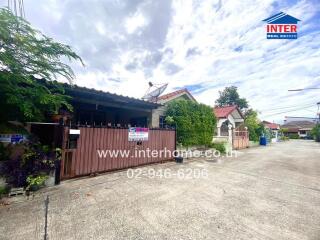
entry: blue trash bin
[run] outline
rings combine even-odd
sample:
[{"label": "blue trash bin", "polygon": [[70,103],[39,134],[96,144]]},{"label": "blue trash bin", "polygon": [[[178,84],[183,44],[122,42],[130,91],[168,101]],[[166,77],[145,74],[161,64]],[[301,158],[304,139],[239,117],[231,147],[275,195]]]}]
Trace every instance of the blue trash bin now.
[{"label": "blue trash bin", "polygon": [[262,136],[260,138],[260,145],[266,146],[267,145],[267,141],[266,137]]}]

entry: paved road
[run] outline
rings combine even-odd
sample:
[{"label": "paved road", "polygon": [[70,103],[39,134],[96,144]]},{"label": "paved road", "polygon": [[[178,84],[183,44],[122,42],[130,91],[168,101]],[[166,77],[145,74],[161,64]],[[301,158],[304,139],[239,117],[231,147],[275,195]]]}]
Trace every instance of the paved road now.
[{"label": "paved road", "polygon": [[45,207],[44,203],[45,197],[49,194],[48,220],[47,231],[48,239],[186,239],[312,239],[320,239],[320,144],[309,141],[291,141],[270,146],[248,149],[240,152],[237,158],[209,161],[205,160],[189,161],[182,165],[168,163],[140,168],[144,171],[154,168],[158,170],[169,168],[172,175],[180,170],[185,174],[196,169],[207,169],[209,178],[198,178],[182,179],[177,176],[169,178],[150,178],[146,175],[136,179],[129,179],[124,171],[91,178],[63,182],[60,186],[48,189],[37,195],[34,199],[0,208],[0,239],[44,239]]}]

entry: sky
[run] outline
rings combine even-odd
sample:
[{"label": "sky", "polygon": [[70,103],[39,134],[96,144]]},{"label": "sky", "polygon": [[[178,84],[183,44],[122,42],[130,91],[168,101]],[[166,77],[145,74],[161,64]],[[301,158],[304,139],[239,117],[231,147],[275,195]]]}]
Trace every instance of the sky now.
[{"label": "sky", "polygon": [[[320,102],[320,90],[311,90],[299,92],[289,92],[288,89],[312,87],[320,87],[320,0],[290,0],[286,1],[264,0],[144,0],[48,0],[44,1],[34,0],[24,0],[24,6],[27,20],[36,28],[56,40],[69,45],[80,55],[85,63],[85,67],[78,63],[70,63],[76,75],[75,84],[132,97],[141,98],[147,90],[149,81],[156,83],[169,83],[166,92],[187,87],[199,102],[213,106],[221,90],[228,86],[237,86],[241,96],[248,100],[251,108],[258,110],[261,120],[280,122],[287,116],[315,117],[317,112],[316,102]],[[297,40],[266,40],[266,25],[262,20],[282,11],[299,19]],[[7,6],[7,0],[0,0],[0,6]]]}]

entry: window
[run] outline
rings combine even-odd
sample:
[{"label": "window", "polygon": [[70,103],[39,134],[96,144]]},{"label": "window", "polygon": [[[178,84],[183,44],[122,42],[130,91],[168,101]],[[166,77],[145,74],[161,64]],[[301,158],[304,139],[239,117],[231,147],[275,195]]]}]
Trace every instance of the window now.
[{"label": "window", "polygon": [[160,128],[164,128],[165,126],[165,116],[159,116],[159,126]]}]

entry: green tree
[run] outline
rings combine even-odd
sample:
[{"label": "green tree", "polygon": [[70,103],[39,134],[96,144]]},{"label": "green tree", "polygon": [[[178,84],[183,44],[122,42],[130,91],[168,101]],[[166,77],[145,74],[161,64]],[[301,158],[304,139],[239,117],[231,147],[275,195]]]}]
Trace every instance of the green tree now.
[{"label": "green tree", "polygon": [[316,141],[319,142],[320,142],[320,124],[318,124],[311,130],[311,134]]},{"label": "green tree", "polygon": [[223,91],[219,91],[219,98],[215,101],[216,106],[221,107],[231,105],[237,105],[241,111],[242,110],[248,108],[248,103],[246,99],[244,98],[240,98],[237,87],[235,86],[229,86],[231,87],[226,87]]},{"label": "green tree", "polygon": [[259,141],[260,136],[267,133],[266,132],[266,131],[263,124],[259,121],[257,112],[251,109],[247,110],[249,111],[246,111],[244,124],[248,129],[249,135],[249,139],[252,141]]},{"label": "green tree", "polygon": [[[58,84],[51,80],[56,80],[59,75],[65,78],[71,83],[74,76],[72,69],[60,59],[65,58],[69,60],[78,60],[82,63],[81,58],[72,50],[70,46],[59,43],[37,31],[25,20],[16,16],[9,10],[4,8],[0,8],[0,105],[2,112],[0,121],[4,121],[13,118],[21,121],[34,120],[43,120],[48,113],[56,113],[61,106],[71,110],[71,105],[68,104],[68,97],[64,95],[64,89]],[[46,79],[46,81],[40,81],[37,79]]]},{"label": "green tree", "polygon": [[184,100],[177,100],[169,103],[167,107],[166,115],[171,117],[175,123],[177,127],[177,141],[185,146],[196,145],[209,145],[212,141],[213,134],[216,127],[216,119],[212,111],[212,108],[209,106],[190,101]]}]

